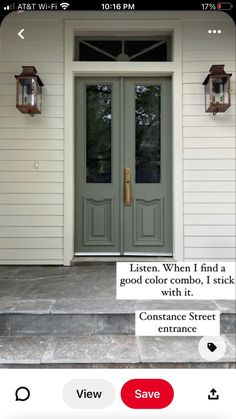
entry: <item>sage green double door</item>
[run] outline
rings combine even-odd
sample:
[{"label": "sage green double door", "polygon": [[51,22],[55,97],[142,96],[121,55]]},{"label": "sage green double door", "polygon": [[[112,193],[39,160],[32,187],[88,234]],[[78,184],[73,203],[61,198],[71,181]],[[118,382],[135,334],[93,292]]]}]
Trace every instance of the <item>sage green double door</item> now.
[{"label": "sage green double door", "polygon": [[172,255],[172,164],[171,141],[171,80],[167,78],[115,78],[75,78],[75,126],[76,130],[75,151],[75,254],[166,255]]}]

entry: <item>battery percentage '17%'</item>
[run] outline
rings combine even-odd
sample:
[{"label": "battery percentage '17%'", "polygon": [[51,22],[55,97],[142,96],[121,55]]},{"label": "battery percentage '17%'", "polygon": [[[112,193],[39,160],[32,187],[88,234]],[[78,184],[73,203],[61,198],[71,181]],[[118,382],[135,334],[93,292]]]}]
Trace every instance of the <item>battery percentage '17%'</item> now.
[{"label": "battery percentage '17%'", "polygon": [[203,3],[201,4],[202,10],[209,10],[207,11],[212,10],[217,10],[217,8],[216,4],[212,3]]}]

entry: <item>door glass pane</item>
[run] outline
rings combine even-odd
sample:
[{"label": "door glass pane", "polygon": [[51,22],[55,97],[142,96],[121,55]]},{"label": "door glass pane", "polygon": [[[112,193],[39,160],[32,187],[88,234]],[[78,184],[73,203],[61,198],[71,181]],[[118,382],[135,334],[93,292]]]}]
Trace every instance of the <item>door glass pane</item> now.
[{"label": "door glass pane", "polygon": [[136,104],[135,108],[136,136],[136,155],[135,159],[136,169],[136,183],[160,183],[160,167],[161,163],[160,158],[160,93],[161,89],[160,85],[137,85],[135,88],[135,98]]},{"label": "door glass pane", "polygon": [[111,86],[98,84],[99,85],[88,85],[86,89],[86,177],[87,183],[111,183],[111,127],[112,119],[111,96]]}]

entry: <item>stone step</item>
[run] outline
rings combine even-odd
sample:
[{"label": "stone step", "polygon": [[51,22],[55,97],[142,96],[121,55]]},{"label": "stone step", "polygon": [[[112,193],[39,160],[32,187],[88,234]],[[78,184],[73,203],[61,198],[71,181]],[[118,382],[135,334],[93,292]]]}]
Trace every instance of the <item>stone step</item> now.
[{"label": "stone step", "polygon": [[154,257],[148,256],[150,257],[138,256],[104,256],[77,256],[71,261],[71,265],[78,266],[90,266],[88,265],[97,266],[104,266],[115,265],[117,261],[118,262],[136,262],[134,261],[141,262],[173,262],[173,258]]},{"label": "stone step", "polygon": [[199,354],[198,349],[199,337],[161,337],[163,338],[124,336],[87,336],[75,337],[69,336],[61,337],[32,336],[28,337],[22,336],[8,336],[0,337],[0,368],[5,368],[11,366],[56,367],[62,367],[62,366],[83,368],[90,367],[121,368],[125,367],[132,368],[235,368],[235,352],[234,345],[236,337],[228,334],[222,336],[226,343],[226,351],[223,357],[216,362],[205,361]]},{"label": "stone step", "polygon": [[[68,313],[58,313],[38,314],[37,312],[31,313],[14,313],[0,314],[0,336],[33,336],[38,335],[45,336],[49,335],[54,336],[69,336],[112,335],[135,335],[135,316],[134,312],[129,313],[125,312],[121,313],[96,313],[96,309],[89,312],[80,314]],[[235,334],[236,316],[234,313],[221,313],[220,322],[220,333]],[[145,303],[142,308],[145,309]]]},{"label": "stone step", "polygon": [[235,301],[214,301],[210,300],[202,301],[170,300],[134,301],[127,301],[117,300],[113,298],[58,298],[54,300],[50,299],[28,299],[20,298],[4,299],[0,298],[0,335],[4,336],[33,335],[70,335],[75,336],[88,335],[134,335],[135,313],[136,310],[153,310],[161,309],[166,310],[170,309],[203,310],[219,310],[221,313],[221,333],[227,333],[234,334],[236,321],[235,308]]}]

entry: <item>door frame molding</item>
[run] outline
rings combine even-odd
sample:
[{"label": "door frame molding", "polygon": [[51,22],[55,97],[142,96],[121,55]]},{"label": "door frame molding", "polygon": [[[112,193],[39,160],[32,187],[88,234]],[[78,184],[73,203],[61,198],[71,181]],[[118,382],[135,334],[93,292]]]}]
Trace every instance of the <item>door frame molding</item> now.
[{"label": "door frame molding", "polygon": [[[73,20],[65,20],[64,71],[64,92],[65,96],[64,117],[64,197],[64,265],[69,265],[74,256],[74,221],[75,183],[74,160],[75,136],[74,105],[74,77],[98,76],[103,77],[110,76],[155,77],[172,76],[172,195],[173,239],[173,259],[179,261],[183,260],[183,193],[182,146],[182,26],[180,20],[163,20],[162,14],[153,12],[148,19],[140,19],[143,13],[133,14],[133,19],[130,19],[131,14],[94,12],[81,14],[81,19]],[[129,36],[133,35],[146,36],[150,35],[154,36],[160,34],[172,34],[172,62],[92,62],[94,63],[74,61],[74,41],[75,35],[88,36],[109,36],[117,34]]]}]

